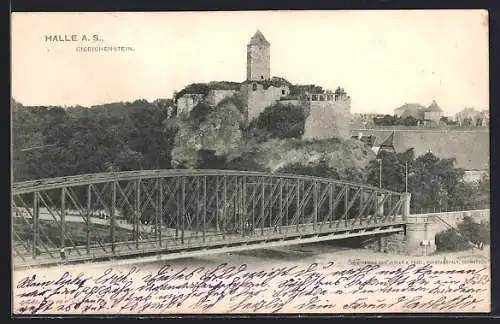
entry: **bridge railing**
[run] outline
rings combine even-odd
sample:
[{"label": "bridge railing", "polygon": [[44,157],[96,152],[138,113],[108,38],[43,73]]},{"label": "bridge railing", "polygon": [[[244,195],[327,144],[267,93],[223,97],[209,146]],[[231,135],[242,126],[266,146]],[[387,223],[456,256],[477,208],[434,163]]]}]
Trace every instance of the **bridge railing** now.
[{"label": "bridge railing", "polygon": [[258,241],[274,235],[281,235],[283,239],[303,235],[317,234],[405,223],[403,208],[405,199],[403,194],[359,184],[306,176],[223,170],[148,170],[138,171],[84,175],[15,183],[12,187],[14,254],[22,258],[61,257],[54,252],[58,250],[63,254],[70,249],[74,253],[91,255],[96,248],[102,253],[117,254],[119,249],[133,252],[152,242],[159,248],[180,248],[195,244],[199,246],[234,240]]}]

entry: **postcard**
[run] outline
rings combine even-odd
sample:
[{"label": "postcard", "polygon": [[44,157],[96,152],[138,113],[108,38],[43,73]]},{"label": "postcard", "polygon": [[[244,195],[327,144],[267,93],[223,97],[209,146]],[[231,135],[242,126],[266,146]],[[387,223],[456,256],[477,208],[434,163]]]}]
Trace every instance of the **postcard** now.
[{"label": "postcard", "polygon": [[318,11],[156,12],[12,12],[12,128],[11,238],[12,242],[12,314],[17,315],[284,314],[325,314],[490,312],[490,233],[488,12],[480,10],[427,10],[357,11]]}]

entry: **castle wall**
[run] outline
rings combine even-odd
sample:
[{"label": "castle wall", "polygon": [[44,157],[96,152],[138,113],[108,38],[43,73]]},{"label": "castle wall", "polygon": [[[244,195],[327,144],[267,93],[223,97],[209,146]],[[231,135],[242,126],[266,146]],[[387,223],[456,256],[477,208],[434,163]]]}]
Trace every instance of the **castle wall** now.
[{"label": "castle wall", "polygon": [[247,80],[270,80],[270,47],[263,45],[250,45],[247,49]]},{"label": "castle wall", "polygon": [[177,99],[177,113],[180,114],[184,114],[188,113],[203,99],[203,95],[199,94],[185,94],[185,95]]},{"label": "castle wall", "polygon": [[[435,130],[423,129],[415,127],[406,129],[394,129],[394,144],[396,152],[403,152],[413,147],[416,156],[420,156],[431,150],[432,153],[440,158],[456,158],[456,166],[468,170],[489,170],[489,159],[490,155],[489,144],[489,130]],[[377,137],[375,145],[376,147],[393,132],[393,129],[375,129],[353,130],[353,136],[361,132],[365,135],[373,135]]]},{"label": "castle wall", "polygon": [[207,104],[211,105],[212,106],[216,106],[219,102],[228,97],[230,97],[237,93],[237,91],[235,90],[210,90],[208,94],[205,100],[206,100]]},{"label": "castle wall", "polygon": [[310,113],[306,120],[303,139],[323,139],[337,137],[342,138],[346,138],[350,137],[351,129],[351,118],[350,99],[344,99],[346,100],[328,101],[308,101],[309,109]]},{"label": "castle wall", "polygon": [[[267,89],[263,89],[262,85],[258,83],[255,83],[257,89],[253,91],[254,83],[243,84],[241,90],[248,107],[248,120],[250,121],[255,118],[267,107],[271,105],[276,103],[284,95],[289,93],[289,89],[287,86],[277,87],[271,86]],[[285,91],[285,94],[282,92]]]}]

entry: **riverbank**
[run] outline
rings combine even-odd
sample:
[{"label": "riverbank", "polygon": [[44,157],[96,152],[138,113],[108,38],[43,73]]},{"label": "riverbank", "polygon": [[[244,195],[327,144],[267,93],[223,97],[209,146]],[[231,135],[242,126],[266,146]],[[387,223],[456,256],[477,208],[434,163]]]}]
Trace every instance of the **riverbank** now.
[{"label": "riverbank", "polygon": [[[111,267],[116,269],[134,266],[142,269],[151,271],[165,264],[169,264],[174,267],[195,266],[201,266],[206,267],[215,266],[221,263],[227,263],[233,265],[247,264],[249,266],[261,268],[269,268],[282,265],[333,262],[339,265],[347,265],[360,262],[365,264],[376,263],[392,263],[396,264],[400,261],[420,263],[437,263],[479,261],[490,264],[490,246],[485,246],[483,250],[475,249],[466,251],[439,253],[427,256],[419,256],[405,257],[400,255],[373,251],[369,249],[342,247],[329,242],[320,242],[307,244],[281,247],[277,248],[254,250],[231,253],[209,254],[197,257],[168,260],[161,260],[161,256],[148,257],[72,265],[61,265],[47,268],[43,271],[75,271],[82,269],[99,271]],[[34,271],[28,269],[14,271],[17,275],[25,271]]]}]

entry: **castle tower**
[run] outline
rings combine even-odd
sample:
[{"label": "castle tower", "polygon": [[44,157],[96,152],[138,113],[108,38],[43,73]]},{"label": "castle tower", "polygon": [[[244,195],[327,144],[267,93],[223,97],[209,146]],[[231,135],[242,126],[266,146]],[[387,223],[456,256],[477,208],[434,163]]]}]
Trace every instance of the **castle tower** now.
[{"label": "castle tower", "polygon": [[251,81],[268,80],[270,79],[270,44],[265,38],[263,34],[258,30],[255,34],[250,40],[249,44],[247,46],[247,80]]}]

